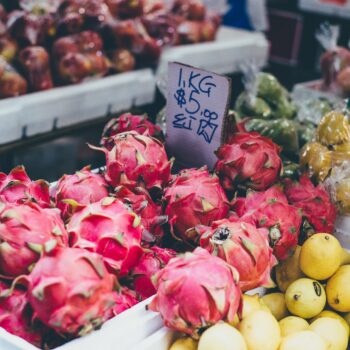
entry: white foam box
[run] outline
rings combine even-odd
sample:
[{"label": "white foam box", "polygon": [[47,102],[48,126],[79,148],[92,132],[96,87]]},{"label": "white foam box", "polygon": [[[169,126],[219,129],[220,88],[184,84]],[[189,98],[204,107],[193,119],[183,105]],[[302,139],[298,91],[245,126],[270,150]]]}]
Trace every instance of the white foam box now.
[{"label": "white foam box", "polygon": [[227,74],[240,71],[240,65],[249,60],[254,60],[259,66],[263,66],[267,63],[269,51],[269,44],[263,33],[245,31],[223,26],[218,31],[217,39],[212,42],[189,45],[184,45],[167,49],[163,52],[157,72],[157,77],[159,78],[166,75],[168,62],[174,61],[190,65],[220,74]]},{"label": "white foam box", "polygon": [[65,127],[100,117],[104,117],[108,113],[114,113],[129,109],[134,106],[138,106],[153,103],[155,95],[155,81],[153,73],[150,69],[144,69],[85,82],[81,84],[57,88],[47,91],[34,93],[18,97],[0,100],[0,121],[1,125],[0,134],[0,144],[18,140],[23,136],[32,136],[50,131],[56,128]]},{"label": "white foam box", "polygon": [[348,0],[343,4],[337,4],[331,1],[319,0],[299,0],[299,5],[300,9],[311,12],[325,15],[338,17],[345,18],[350,18],[350,1]]}]

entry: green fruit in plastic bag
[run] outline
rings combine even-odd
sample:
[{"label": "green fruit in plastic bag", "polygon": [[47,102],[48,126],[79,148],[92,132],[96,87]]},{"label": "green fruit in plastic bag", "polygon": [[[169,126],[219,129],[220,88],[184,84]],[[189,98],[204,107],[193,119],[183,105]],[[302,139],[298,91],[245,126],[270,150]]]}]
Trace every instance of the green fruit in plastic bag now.
[{"label": "green fruit in plastic bag", "polygon": [[258,90],[258,96],[274,104],[276,100],[287,94],[288,94],[284,87],[280,84],[276,77],[270,74],[266,73],[260,73],[258,79],[259,79]]},{"label": "green fruit in plastic bag", "polygon": [[273,110],[273,114],[274,118],[282,118],[291,119],[295,118],[296,114],[296,108],[295,106],[289,98],[288,96],[281,96],[281,97],[275,100],[275,107]]},{"label": "green fruit in plastic bag", "polygon": [[281,177],[284,178],[289,178],[293,180],[298,180],[299,178],[299,171],[300,167],[299,164],[289,161],[284,161],[283,164],[283,171]]},{"label": "green fruit in plastic bag", "polygon": [[272,116],[271,108],[269,106],[263,99],[257,97],[252,101],[250,101],[250,98],[246,92],[242,92],[238,98],[235,105],[235,109],[241,116],[246,117],[253,117],[265,119],[270,119]]},{"label": "green fruit in plastic bag", "polygon": [[298,128],[298,133],[299,143],[300,147],[303,147],[306,143],[311,142],[314,137],[316,128],[312,123],[306,123],[304,124],[300,124]]}]

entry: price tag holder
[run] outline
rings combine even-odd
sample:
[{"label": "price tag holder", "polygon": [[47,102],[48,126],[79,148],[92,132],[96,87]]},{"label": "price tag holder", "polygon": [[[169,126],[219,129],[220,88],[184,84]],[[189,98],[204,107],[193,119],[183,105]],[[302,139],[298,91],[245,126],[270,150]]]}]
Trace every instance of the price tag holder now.
[{"label": "price tag holder", "polygon": [[211,169],[214,167],[217,159],[214,153],[225,140],[225,133],[227,129],[228,118],[227,117],[231,94],[231,79],[227,77],[223,76],[200,69],[175,62],[169,63],[168,76],[166,133],[167,131],[166,144],[171,156],[175,157],[176,161],[184,167],[198,167],[206,165]]}]

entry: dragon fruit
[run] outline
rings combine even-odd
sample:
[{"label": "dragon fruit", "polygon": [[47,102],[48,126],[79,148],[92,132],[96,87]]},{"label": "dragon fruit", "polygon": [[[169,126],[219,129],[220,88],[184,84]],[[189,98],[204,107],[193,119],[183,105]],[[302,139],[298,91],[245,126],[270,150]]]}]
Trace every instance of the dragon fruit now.
[{"label": "dragon fruit", "polygon": [[211,228],[203,228],[204,233],[201,236],[200,243],[201,247],[209,251],[210,253],[223,259],[229,264],[238,270],[240,278],[239,285],[242,291],[246,291],[261,287],[272,288],[274,284],[270,276],[271,270],[277,263],[277,260],[272,253],[268,240],[268,231],[262,228],[258,229],[254,226],[243,222],[232,222],[224,219],[213,224]]},{"label": "dragon fruit", "polygon": [[31,312],[27,297],[26,292],[17,288],[10,290],[8,285],[1,281],[0,282],[0,327],[12,334],[20,337],[37,347],[41,347],[42,343],[42,338],[40,333],[31,326],[30,317]]},{"label": "dragon fruit", "polygon": [[36,204],[31,202],[23,204],[6,204],[0,202],[0,274],[6,277],[12,278],[20,275],[29,273],[39,258],[55,249],[57,247],[64,247],[68,245],[68,235],[59,214],[58,210],[52,209],[43,209]]},{"label": "dragon fruit", "polygon": [[215,166],[216,171],[221,179],[224,189],[231,191],[235,190],[238,185],[243,185],[256,190],[265,190],[278,180],[282,167],[282,162],[279,154],[281,149],[269,139],[255,132],[248,133],[238,133],[232,136],[229,142],[219,148],[216,153],[218,160]]},{"label": "dragon fruit", "polygon": [[103,148],[91,147],[104,152],[106,156],[107,169],[105,177],[108,182],[114,187],[122,185],[132,188],[139,186],[143,186],[149,190],[154,189],[160,189],[170,181],[170,174],[172,162],[168,160],[163,144],[158,140],[148,136],[139,134],[134,131],[119,134],[113,137],[114,147],[110,150]]},{"label": "dragon fruit", "polygon": [[140,300],[139,300],[137,295],[136,292],[128,288],[123,286],[117,291],[113,292],[113,296],[115,304],[109,313],[107,313],[107,318],[109,319],[129,309],[133,306],[139,303]]},{"label": "dragon fruit", "polygon": [[68,219],[76,209],[82,206],[97,202],[102,199],[108,196],[108,185],[103,176],[91,172],[89,167],[85,167],[73,175],[65,175],[60,179],[54,192],[56,206],[61,210],[61,214],[64,219]]},{"label": "dragon fruit", "polygon": [[110,197],[106,197],[100,201],[86,206],[81,210],[73,214],[67,226],[67,230],[70,238],[71,247],[84,248],[90,251],[98,253],[103,256],[107,268],[113,273],[117,273],[121,276],[126,275],[137,263],[143,251],[140,245],[143,228],[139,217],[128,209],[120,200]]},{"label": "dragon fruit", "polygon": [[241,217],[241,221],[253,224],[259,228],[268,228],[270,243],[273,248],[274,255],[281,261],[287,259],[294,251],[298,243],[302,218],[299,211],[296,207],[289,205],[281,187],[275,186],[262,193],[249,192],[245,200],[240,198],[233,205],[233,209],[237,211]]},{"label": "dragon fruit", "polygon": [[140,216],[142,225],[144,226],[143,236],[143,240],[144,244],[151,243],[159,243],[161,240],[164,234],[162,225],[166,223],[168,218],[162,214],[162,210],[161,206],[156,204],[152,199],[150,195],[147,190],[141,187],[137,187],[131,190],[124,186],[120,186],[115,189],[115,196],[126,204],[130,206],[135,213]]},{"label": "dragon fruit", "polygon": [[239,280],[239,275],[236,269],[231,266],[221,259],[211,255],[205,250],[201,248],[197,248],[193,253],[185,253],[183,256],[172,259],[165,268],[160,271],[156,276],[155,280],[157,293],[148,308],[153,311],[158,311],[163,319],[166,326],[170,328],[190,335],[195,338],[199,338],[199,332],[221,320],[226,320],[232,322],[241,305],[241,292],[238,284]]},{"label": "dragon fruit", "polygon": [[321,232],[324,233],[334,233],[334,228],[336,216],[336,208],[332,203],[328,192],[319,184],[316,188],[306,174],[301,177],[299,182],[294,182],[290,179],[285,179],[285,192],[289,202],[302,211],[302,215],[304,220],[303,224],[303,228],[307,236],[312,234]]},{"label": "dragon fruit", "polygon": [[170,249],[161,248],[156,246],[154,246],[144,253],[140,260],[131,272],[133,280],[133,289],[141,296],[143,300],[148,298],[156,293],[156,290],[152,280],[152,277],[159,271],[166,266],[169,261],[176,256],[176,252]]},{"label": "dragon fruit", "polygon": [[130,113],[125,113],[116,118],[112,118],[106,125],[104,129],[102,134],[101,145],[105,147],[109,150],[113,149],[114,144],[113,140],[113,136],[117,135],[117,134],[129,131],[134,131],[142,135],[150,136],[158,139],[161,141],[163,140],[163,136],[160,127],[154,124],[148,120],[148,114],[140,115],[134,115]]},{"label": "dragon fruit", "polygon": [[50,207],[50,203],[49,186],[47,182],[43,180],[32,181],[28,176],[23,166],[19,166],[15,168],[7,175],[4,173],[0,173],[0,197],[5,201],[11,203],[21,203],[25,202],[29,200],[37,203],[40,207],[46,208]]},{"label": "dragon fruit", "polygon": [[108,273],[100,256],[82,249],[72,248],[66,248],[56,250],[38,261],[28,278],[29,283],[28,290],[28,299],[34,311],[34,318],[37,318],[60,334],[71,336],[83,336],[98,327],[106,320],[106,316],[114,305],[113,290],[116,277]]},{"label": "dragon fruit", "polygon": [[209,226],[214,221],[222,219],[226,217],[229,211],[229,204],[225,193],[219,182],[219,180],[216,175],[211,175],[208,171],[206,167],[199,169],[186,169],[180,172],[173,180],[169,187],[165,189],[164,196],[166,204],[165,213],[168,217],[172,232],[175,236],[181,238],[186,241],[195,242],[199,240],[195,229],[196,225],[205,225]]}]

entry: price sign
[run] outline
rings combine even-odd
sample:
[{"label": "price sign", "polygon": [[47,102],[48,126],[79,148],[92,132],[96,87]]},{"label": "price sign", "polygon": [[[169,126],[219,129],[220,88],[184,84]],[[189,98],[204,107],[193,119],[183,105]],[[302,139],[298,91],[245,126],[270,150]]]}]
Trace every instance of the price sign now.
[{"label": "price sign", "polygon": [[169,63],[168,78],[167,109],[167,136],[166,140],[167,146],[170,152],[182,166],[191,167],[199,167],[207,164],[209,168],[213,168],[217,159],[214,153],[224,141],[227,120],[226,118],[228,110],[231,93],[231,81],[229,78],[189,66],[177,63]]}]

